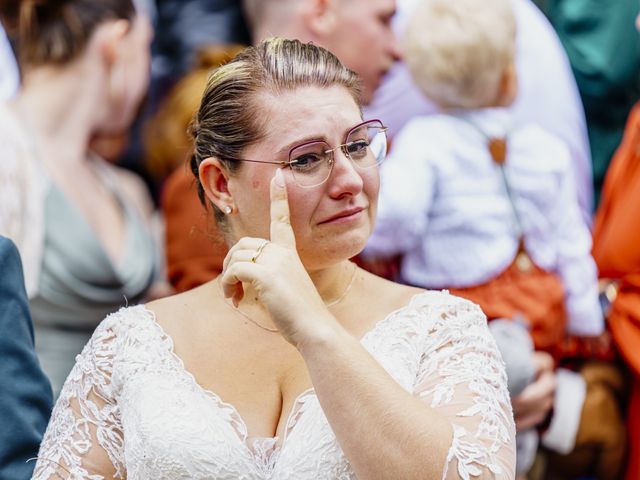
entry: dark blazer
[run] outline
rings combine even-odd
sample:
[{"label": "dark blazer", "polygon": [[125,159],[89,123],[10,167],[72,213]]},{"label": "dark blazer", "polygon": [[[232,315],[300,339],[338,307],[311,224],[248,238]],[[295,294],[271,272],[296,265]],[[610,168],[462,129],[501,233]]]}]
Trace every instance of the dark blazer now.
[{"label": "dark blazer", "polygon": [[50,416],[52,405],[52,391],[48,380],[40,367],[34,348],[34,335],[24,283],[21,261],[16,247],[9,239],[0,236],[0,480],[22,480],[31,478],[35,462],[26,463],[27,459],[37,456],[40,442]]}]

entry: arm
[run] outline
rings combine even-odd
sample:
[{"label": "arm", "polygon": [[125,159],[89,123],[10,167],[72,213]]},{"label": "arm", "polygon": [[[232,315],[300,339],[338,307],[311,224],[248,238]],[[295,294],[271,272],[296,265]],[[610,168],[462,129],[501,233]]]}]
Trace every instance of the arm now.
[{"label": "arm", "polygon": [[0,478],[7,480],[29,478],[35,465],[26,461],[35,456],[50,415],[52,403],[52,394],[50,384],[40,367],[34,348],[34,336],[22,274],[22,268],[18,252],[10,240],[0,237],[0,390],[0,435]]},{"label": "arm", "polygon": [[547,417],[553,405],[557,381],[554,370],[554,359],[550,354],[540,351],[534,352],[533,360],[535,371],[535,378],[519,395],[515,396],[512,400],[516,426],[518,432],[527,430],[541,424]]},{"label": "arm", "polygon": [[[435,324],[423,343],[421,365],[415,392],[406,392],[340,324],[327,309],[300,261],[295,248],[295,236],[290,224],[285,180],[280,169],[271,184],[271,242],[245,237],[232,247],[225,261],[221,282],[225,297],[231,297],[237,306],[244,294],[243,283],[251,285],[283,336],[300,351],[305,360],[319,400],[337,438],[358,477],[362,479],[387,478],[453,478],[493,473],[507,479],[513,472],[513,423],[508,396],[504,368],[483,316],[478,308],[465,301],[449,302],[430,311],[428,307],[414,315],[433,315]],[[255,261],[257,247],[261,250],[259,261]]]},{"label": "arm", "polygon": [[100,325],[78,358],[75,366],[67,379],[54,409],[51,420],[41,445],[33,478],[39,480],[60,478],[78,480],[125,479],[126,475],[124,464],[124,441],[116,395],[117,388],[114,384],[112,376],[117,339],[113,326],[117,318],[113,316],[113,320],[107,319]]},{"label": "arm", "polygon": [[437,318],[436,326],[427,339],[414,392],[410,393],[402,389],[351,335],[338,332],[303,345],[301,351],[306,362],[318,397],[341,446],[359,478],[447,479],[468,478],[513,478],[515,465],[514,427],[503,365],[495,344],[486,326],[486,319],[477,306],[448,297],[452,300],[441,305],[425,306],[421,314]]},{"label": "arm", "polygon": [[596,265],[591,255],[591,234],[581,216],[576,200],[575,187],[571,176],[567,171],[559,177],[559,194],[553,209],[553,222],[555,226],[558,261],[557,266],[558,273],[562,280],[565,290],[565,303],[569,320],[568,325],[568,332],[573,335],[584,336],[598,336],[604,331],[604,320],[598,297],[598,286]]}]

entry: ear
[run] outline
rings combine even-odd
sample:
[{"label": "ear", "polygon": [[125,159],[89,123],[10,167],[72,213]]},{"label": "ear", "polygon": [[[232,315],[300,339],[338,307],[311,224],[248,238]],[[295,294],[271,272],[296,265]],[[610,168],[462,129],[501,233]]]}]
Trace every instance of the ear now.
[{"label": "ear", "polygon": [[233,196],[229,190],[229,172],[216,157],[210,157],[203,160],[199,166],[199,178],[205,194],[210,202],[211,202],[219,209],[224,212],[229,207],[234,208]]},{"label": "ear", "polygon": [[117,62],[122,49],[122,41],[127,34],[130,28],[130,23],[128,20],[121,19],[107,22],[106,22],[98,28],[95,34],[96,40],[98,47],[107,66],[110,67]]},{"label": "ear", "polygon": [[505,69],[501,77],[497,99],[497,106],[507,107],[511,105],[516,99],[518,91],[518,81],[516,68],[514,63],[512,61]]},{"label": "ear", "polygon": [[316,37],[321,39],[331,37],[337,28],[337,10],[338,6],[336,0],[306,0],[302,10],[302,17],[305,24],[311,33]]}]

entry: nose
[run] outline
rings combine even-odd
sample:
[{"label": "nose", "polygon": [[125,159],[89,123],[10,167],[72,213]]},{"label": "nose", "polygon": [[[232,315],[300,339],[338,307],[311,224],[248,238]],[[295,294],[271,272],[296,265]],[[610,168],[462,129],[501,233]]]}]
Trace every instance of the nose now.
[{"label": "nose", "polygon": [[346,195],[358,195],[363,189],[363,179],[358,169],[351,160],[344,153],[340,147],[334,151],[334,162],[328,183],[328,187],[329,193],[332,198],[340,198]]}]

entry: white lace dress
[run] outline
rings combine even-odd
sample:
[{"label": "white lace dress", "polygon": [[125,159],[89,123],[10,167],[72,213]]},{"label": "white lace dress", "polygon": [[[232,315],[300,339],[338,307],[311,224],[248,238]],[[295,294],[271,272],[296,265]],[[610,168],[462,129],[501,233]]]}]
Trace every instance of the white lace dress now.
[{"label": "white lace dress", "polygon": [[[104,320],[84,349],[65,384],[42,443],[34,475],[36,479],[58,478],[59,465],[63,466],[69,479],[142,479],[343,480],[356,478],[336,439],[312,389],[301,394],[295,402],[282,438],[248,438],[246,425],[234,407],[225,403],[214,393],[199,386],[173,351],[172,341],[156,322],[153,313],[141,305],[122,309]],[[414,296],[409,305],[390,314],[363,337],[361,343],[398,383],[448,418],[453,426],[454,436],[442,479],[513,478],[515,464],[514,427],[503,364],[487,328],[485,318],[477,306],[444,293],[427,292]]]}]

